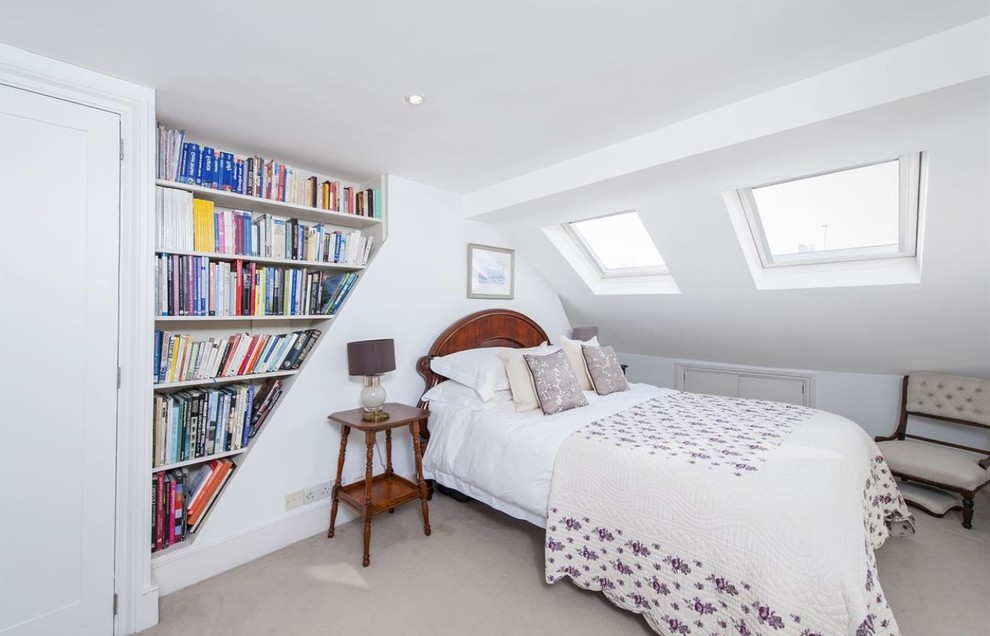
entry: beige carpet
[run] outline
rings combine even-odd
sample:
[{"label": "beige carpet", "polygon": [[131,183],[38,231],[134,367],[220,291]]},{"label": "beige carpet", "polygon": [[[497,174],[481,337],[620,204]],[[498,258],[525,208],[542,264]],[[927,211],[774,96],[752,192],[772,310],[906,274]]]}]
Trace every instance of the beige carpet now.
[{"label": "beige carpet", "polygon": [[[319,535],[161,599],[161,624],[143,633],[149,636],[216,634],[259,635],[334,635],[397,634],[417,636],[552,634],[572,635],[653,634],[641,617],[615,608],[598,593],[587,592],[565,582],[550,586],[543,583],[543,535],[540,529],[498,513],[478,503],[461,504],[439,494],[431,502],[432,537],[423,537],[418,505],[409,504],[372,522],[372,566],[361,568],[361,524],[352,522],[338,528],[334,540]],[[878,553],[880,581],[905,636],[987,636],[990,632],[990,496],[979,497],[974,530],[962,529],[957,513],[940,521],[917,512],[918,532],[911,538],[892,538]]]}]

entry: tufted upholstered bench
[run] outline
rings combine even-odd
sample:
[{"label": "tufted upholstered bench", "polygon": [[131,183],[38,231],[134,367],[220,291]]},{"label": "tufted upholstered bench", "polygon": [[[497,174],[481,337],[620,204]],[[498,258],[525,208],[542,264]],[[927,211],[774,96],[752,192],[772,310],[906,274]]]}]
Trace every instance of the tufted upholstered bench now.
[{"label": "tufted upholstered bench", "polygon": [[[990,451],[906,433],[909,415],[986,429],[990,429],[990,380],[986,379],[927,372],[919,372],[903,377],[900,416],[896,430],[889,437],[877,437],[876,440],[893,474],[906,481],[916,482],[962,495],[963,526],[971,529],[975,493],[990,483]],[[914,500],[905,488],[905,499],[925,511],[942,517],[948,509],[960,509],[958,505],[942,510],[940,514],[931,510],[922,502]]]}]

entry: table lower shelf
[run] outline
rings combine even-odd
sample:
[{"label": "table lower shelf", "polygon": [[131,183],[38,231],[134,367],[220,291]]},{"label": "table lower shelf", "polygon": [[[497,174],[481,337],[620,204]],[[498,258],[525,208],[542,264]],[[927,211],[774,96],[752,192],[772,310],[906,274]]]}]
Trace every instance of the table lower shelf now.
[{"label": "table lower shelf", "polygon": [[[419,498],[420,492],[418,485],[407,479],[394,474],[390,475],[382,474],[373,477],[371,483],[371,503],[369,509],[372,516],[412,500]],[[366,487],[365,480],[340,488],[337,495],[339,500],[360,512],[364,512],[366,495]]]}]

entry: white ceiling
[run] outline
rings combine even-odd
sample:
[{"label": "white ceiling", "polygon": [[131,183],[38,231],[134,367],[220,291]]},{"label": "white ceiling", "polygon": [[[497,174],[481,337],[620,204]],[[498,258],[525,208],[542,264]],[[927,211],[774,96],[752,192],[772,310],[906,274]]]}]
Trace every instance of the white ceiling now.
[{"label": "white ceiling", "polygon": [[[990,5],[984,0],[933,2],[929,0],[697,0],[693,2],[563,0],[476,2],[457,0],[366,0],[362,2],[233,2],[178,0],[169,2],[0,0],[0,41],[157,88],[160,118],[186,127],[194,138],[225,141],[231,148],[275,156],[299,165],[352,178],[388,172],[464,194],[841,65],[987,15]],[[402,101],[412,91],[426,95],[426,105],[415,109]]]}]

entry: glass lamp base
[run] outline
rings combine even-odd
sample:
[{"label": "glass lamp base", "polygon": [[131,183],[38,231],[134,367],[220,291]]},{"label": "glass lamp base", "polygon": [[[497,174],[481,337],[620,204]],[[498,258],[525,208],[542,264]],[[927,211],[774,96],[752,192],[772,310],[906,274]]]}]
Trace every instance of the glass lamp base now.
[{"label": "glass lamp base", "polygon": [[386,398],[385,388],[380,385],[380,375],[365,376],[365,384],[361,394],[361,401],[364,411],[362,418],[363,421],[383,421],[389,418],[389,413],[382,408]]}]

